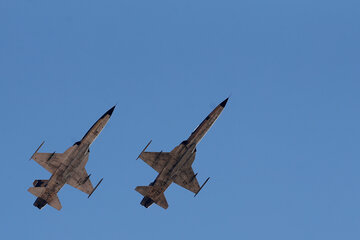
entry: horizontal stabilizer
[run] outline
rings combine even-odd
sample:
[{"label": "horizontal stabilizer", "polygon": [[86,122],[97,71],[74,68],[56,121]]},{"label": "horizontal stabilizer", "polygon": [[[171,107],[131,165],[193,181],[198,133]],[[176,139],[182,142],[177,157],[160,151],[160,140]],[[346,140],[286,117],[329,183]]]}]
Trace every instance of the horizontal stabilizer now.
[{"label": "horizontal stabilizer", "polygon": [[[38,197],[39,201],[38,199],[35,203],[39,202],[38,201],[43,203],[41,207],[39,207],[41,209],[47,203],[51,206],[58,210],[61,210],[62,207],[58,197],[57,194],[54,194],[52,198],[48,203],[47,200],[42,199],[41,197],[42,195],[46,189],[46,187],[30,187],[28,190],[29,192],[37,197]],[[38,207],[38,206],[36,204],[34,205]]]},{"label": "horizontal stabilizer", "polygon": [[30,187],[28,190],[30,193],[37,197],[41,197],[42,193],[44,192],[46,188],[44,187]]},{"label": "horizontal stabilizer", "polygon": [[149,186],[137,186],[135,189],[136,191],[140,193],[140,194],[144,196],[148,196]]},{"label": "horizontal stabilizer", "polygon": [[58,197],[57,194],[54,194],[52,199],[48,204],[58,210],[61,210],[62,207]]},{"label": "horizontal stabilizer", "polygon": [[159,195],[155,195],[155,190],[154,186],[138,186],[134,189],[146,198],[150,198],[152,200],[158,205],[163,208],[166,209],[168,208],[168,204],[164,194],[162,191]]},{"label": "horizontal stabilizer", "polygon": [[156,203],[156,204],[165,209],[169,208],[168,207],[168,204],[166,199],[164,193],[161,193],[159,196],[158,200],[154,202]]}]

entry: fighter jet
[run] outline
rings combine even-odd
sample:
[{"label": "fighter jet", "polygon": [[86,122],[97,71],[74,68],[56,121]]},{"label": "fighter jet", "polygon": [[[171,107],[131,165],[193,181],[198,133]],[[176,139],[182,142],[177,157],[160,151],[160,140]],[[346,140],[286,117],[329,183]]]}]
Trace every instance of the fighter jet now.
[{"label": "fighter jet", "polygon": [[107,123],[113,113],[115,106],[114,106],[105,113],[90,129],[81,140],[77,142],[63,153],[38,153],[38,151],[44,143],[41,144],[29,160],[33,159],[52,174],[49,180],[35,180],[32,185],[35,186],[28,189],[29,192],[37,197],[37,198],[33,205],[41,210],[47,203],[59,211],[62,207],[57,194],[59,191],[66,183],[76,188],[85,193],[87,193],[89,198],[99,185],[103,179],[101,179],[94,189],[89,177],[89,176],[84,166],[87,164],[89,155],[89,148],[92,143],[100,133]]},{"label": "fighter jet", "polygon": [[151,141],[150,141],[138,157],[144,161],[159,173],[154,182],[153,182],[148,186],[138,186],[134,189],[144,196],[140,204],[147,208],[155,202],[158,205],[165,209],[169,208],[164,193],[170,185],[173,182],[190,191],[197,195],[207,182],[209,178],[200,187],[192,167],[195,157],[197,145],[217,119],[223,110],[229,98],[227,98],[217,106],[193,132],[188,139],[184,141],[170,152],[145,152],[146,148],[150,145]]}]

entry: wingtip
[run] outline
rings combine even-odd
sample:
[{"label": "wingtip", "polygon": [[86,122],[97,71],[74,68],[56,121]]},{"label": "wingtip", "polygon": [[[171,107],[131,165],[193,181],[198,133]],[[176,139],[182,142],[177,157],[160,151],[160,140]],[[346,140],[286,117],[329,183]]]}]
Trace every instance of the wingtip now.
[{"label": "wingtip", "polygon": [[102,182],[104,178],[102,178],[97,184],[95,187],[88,196],[89,199],[91,196],[95,191],[101,183]]},{"label": "wingtip", "polygon": [[32,156],[31,156],[29,160],[31,160],[38,151],[43,145],[45,142],[44,140],[36,150]]},{"label": "wingtip", "polygon": [[210,178],[209,176],[202,185],[199,190],[195,193],[194,197],[196,197],[201,190],[209,180]]}]

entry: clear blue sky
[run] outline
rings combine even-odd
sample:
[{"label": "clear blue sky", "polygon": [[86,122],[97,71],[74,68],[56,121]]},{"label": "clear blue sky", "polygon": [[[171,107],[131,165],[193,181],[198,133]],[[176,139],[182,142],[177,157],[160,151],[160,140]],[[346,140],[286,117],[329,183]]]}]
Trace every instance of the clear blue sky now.
[{"label": "clear blue sky", "polygon": [[[195,1],[191,0],[164,1],[104,0],[24,1],[0,0],[0,102],[2,131],[0,137],[1,160],[0,239],[179,239],[319,240],[360,240],[360,136],[360,1],[278,0]],[[154,139],[149,151],[169,151],[187,137],[211,110],[230,94],[230,99],[221,116],[197,148],[197,158],[193,166],[201,183],[210,175],[211,179],[198,197],[174,184],[165,193],[170,207],[166,211],[155,205],[147,209],[139,205],[142,196],[133,190],[138,185],[148,185],[156,176],[156,172],[136,157],[149,140]],[[46,141],[41,151],[62,152],[82,137],[95,121],[114,104],[118,104],[107,126],[92,146],[87,169],[94,183],[104,176],[104,182],[89,200],[84,193],[66,185],[58,194],[63,207],[60,212],[48,206],[40,211],[32,205],[36,198],[26,191],[35,179],[47,179],[51,175],[29,158],[40,143]]]}]

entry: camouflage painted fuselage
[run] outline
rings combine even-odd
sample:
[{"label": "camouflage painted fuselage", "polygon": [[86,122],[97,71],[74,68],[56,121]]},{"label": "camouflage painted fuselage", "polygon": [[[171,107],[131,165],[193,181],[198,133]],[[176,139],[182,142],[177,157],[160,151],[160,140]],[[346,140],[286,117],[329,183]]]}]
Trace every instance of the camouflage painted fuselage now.
[{"label": "camouflage painted fuselage", "polygon": [[[58,199],[57,194],[66,183],[78,188],[89,195],[93,189],[92,185],[85,170],[85,166],[88,160],[90,150],[88,149],[92,143],[100,133],[108,121],[114,109],[114,107],[108,111],[96,122],[84,136],[81,141],[77,142],[64,153],[56,154],[51,154],[49,158],[45,161],[43,160],[47,153],[35,153],[33,159],[43,166],[48,170],[53,173],[49,180],[34,180],[34,188],[29,189],[29,191],[38,197],[34,203],[34,205],[40,209],[48,203],[53,206],[51,203],[56,200],[59,203],[54,203],[54,207],[59,210],[61,209],[61,205]],[[42,188],[41,194],[37,192],[35,188]]]},{"label": "camouflage painted fuselage", "polygon": [[[180,177],[183,174],[184,184],[188,184],[185,187],[196,194],[200,189],[196,179],[196,174],[189,174],[183,173],[185,169],[191,169],[191,166],[195,158],[196,148],[197,145],[205,135],[217,119],[225,107],[227,100],[226,99],[213,110],[192,133],[189,138],[173,149],[167,156],[166,162],[164,162],[164,166],[154,181],[148,186],[152,186],[142,200],[141,205],[148,207],[155,202],[162,201],[164,191],[174,182],[178,183]],[[146,162],[146,152],[139,156]],[[164,205],[158,204],[166,209],[167,207],[166,199]],[[158,155],[164,154],[163,152]],[[152,167],[156,169],[153,165]]]}]

